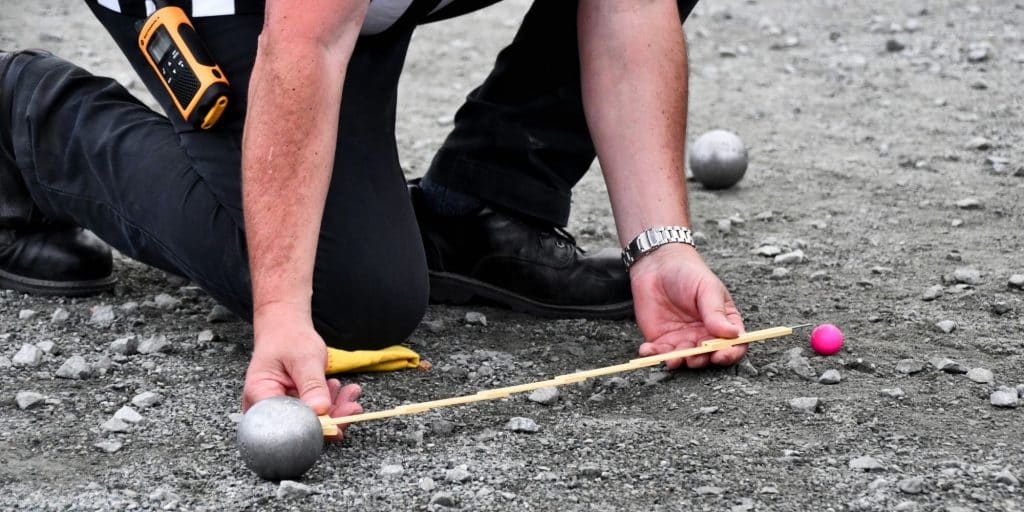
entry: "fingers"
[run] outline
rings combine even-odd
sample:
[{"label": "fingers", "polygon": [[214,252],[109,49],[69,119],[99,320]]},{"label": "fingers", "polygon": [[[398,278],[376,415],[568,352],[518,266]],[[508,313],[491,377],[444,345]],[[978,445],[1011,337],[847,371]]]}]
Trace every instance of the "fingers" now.
[{"label": "fingers", "polygon": [[722,286],[722,290],[709,290],[699,294],[698,299],[699,314],[704,325],[710,335],[716,338],[723,338],[732,339],[740,335],[742,331],[742,322],[735,324],[731,321],[728,314],[737,312],[727,291]]},{"label": "fingers", "polygon": [[[355,384],[352,384],[342,387],[336,379],[332,379],[328,383],[328,387],[337,386],[337,392],[334,396],[334,401],[331,408],[330,415],[335,418],[359,414],[363,412],[362,406],[356,402],[361,394],[361,387]],[[335,436],[327,436],[326,439],[333,442],[341,440],[345,431],[349,425],[342,423],[339,427],[339,433]]]},{"label": "fingers", "polygon": [[293,362],[293,367],[288,371],[294,383],[300,399],[308,405],[319,415],[327,414],[330,410],[332,405],[331,394],[324,374],[322,361],[312,358],[305,358]]}]

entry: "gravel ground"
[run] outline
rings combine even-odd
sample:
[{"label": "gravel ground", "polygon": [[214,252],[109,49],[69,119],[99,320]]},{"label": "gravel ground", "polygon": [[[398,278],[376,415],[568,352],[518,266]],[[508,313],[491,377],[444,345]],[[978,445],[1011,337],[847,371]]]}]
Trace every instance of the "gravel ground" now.
[{"label": "gravel ground", "polygon": [[[546,405],[522,397],[354,426],[345,442],[327,449],[319,464],[297,485],[262,482],[241,465],[233,440],[250,332],[248,325],[217,313],[204,292],[125,258],[117,259],[117,293],[78,301],[0,294],[0,509],[123,509],[208,510],[341,508],[351,509],[726,510],[1024,510],[1024,407],[1016,407],[1024,388],[1024,169],[1021,81],[1024,61],[1024,3],[1014,2],[721,0],[702,4],[687,25],[692,68],[690,138],[715,127],[736,130],[750,147],[751,169],[738,188],[712,193],[693,185],[691,199],[705,257],[729,285],[751,328],[831,321],[845,329],[848,345],[835,357],[815,356],[802,335],[756,345],[736,368],[673,373],[639,372],[566,387]],[[621,362],[634,356],[639,337],[632,322],[544,321],[481,306],[432,308],[410,344],[433,363],[433,370],[355,377],[364,387],[368,411]],[[423,28],[414,42],[403,91],[398,137],[409,176],[422,175],[464,94],[485,75],[496,51],[510,39],[528,1],[510,0],[472,16]],[[0,18],[0,47],[46,47],[98,73],[117,77],[143,96],[139,83],[83,5],[47,0],[6,0]],[[579,187],[570,228],[590,247],[615,244],[610,213],[599,173],[591,173]],[[799,249],[805,256],[785,265],[761,254]],[[529,418],[538,432],[506,430],[512,417]],[[470,310],[486,314],[486,326],[464,321]]]}]

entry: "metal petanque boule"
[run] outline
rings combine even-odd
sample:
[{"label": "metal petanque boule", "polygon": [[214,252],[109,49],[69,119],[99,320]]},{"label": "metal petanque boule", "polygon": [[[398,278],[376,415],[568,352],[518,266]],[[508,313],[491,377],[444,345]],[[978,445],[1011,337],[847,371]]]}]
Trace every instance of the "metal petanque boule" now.
[{"label": "metal petanque boule", "polygon": [[237,438],[240,455],[245,465],[263,479],[270,480],[297,479],[315,464],[321,453],[324,442],[322,426],[319,419],[312,409],[299,399],[281,396],[265,399],[255,404],[246,412],[239,424]]},{"label": "metal petanque boule", "polygon": [[748,163],[748,157],[746,148],[739,136],[731,132],[723,130],[712,130],[700,136],[690,149],[689,160],[691,170],[695,179],[708,189],[725,189],[734,185],[742,179],[747,169]]}]

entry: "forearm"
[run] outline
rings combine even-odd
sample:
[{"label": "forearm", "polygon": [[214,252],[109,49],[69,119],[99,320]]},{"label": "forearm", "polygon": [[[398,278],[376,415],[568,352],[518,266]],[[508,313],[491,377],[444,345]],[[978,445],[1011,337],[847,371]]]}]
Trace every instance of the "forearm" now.
[{"label": "forearm", "polygon": [[623,2],[619,0],[581,0],[578,15],[579,40],[584,109],[611,199],[620,241],[624,244],[645,229],[660,225],[690,225],[685,182],[684,157],[687,87],[687,69],[685,43],[679,20],[678,9],[674,0]]},{"label": "forearm", "polygon": [[255,311],[269,304],[279,303],[308,310],[312,292],[312,277],[319,230],[335,152],[341,96],[347,62],[355,39],[354,35],[326,44],[322,38],[294,36],[295,29],[265,27],[251,79],[248,113],[244,132],[242,166],[243,202]]}]

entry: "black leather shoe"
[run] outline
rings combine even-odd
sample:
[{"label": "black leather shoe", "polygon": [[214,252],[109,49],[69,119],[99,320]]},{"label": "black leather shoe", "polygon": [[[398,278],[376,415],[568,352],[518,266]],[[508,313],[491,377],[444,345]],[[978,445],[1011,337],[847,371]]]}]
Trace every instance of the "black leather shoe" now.
[{"label": "black leather shoe", "polygon": [[486,207],[474,215],[451,217],[434,215],[422,202],[422,191],[416,183],[410,183],[409,187],[425,248],[430,276],[430,297],[433,302],[462,304],[479,299],[538,316],[565,318],[616,319],[631,317],[633,310],[628,272],[616,250],[605,250],[590,254],[578,247],[571,235],[558,228],[539,225]]},{"label": "black leather shoe", "polygon": [[0,287],[40,295],[84,296],[111,290],[117,280],[112,275],[112,256],[109,248],[91,233],[77,227],[57,224],[43,218],[34,204],[14,163],[9,137],[10,111],[10,90],[5,90],[6,72],[19,54],[35,55],[39,52],[26,52],[12,53],[0,52]]}]

